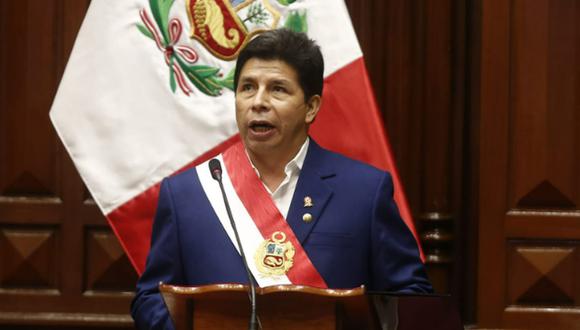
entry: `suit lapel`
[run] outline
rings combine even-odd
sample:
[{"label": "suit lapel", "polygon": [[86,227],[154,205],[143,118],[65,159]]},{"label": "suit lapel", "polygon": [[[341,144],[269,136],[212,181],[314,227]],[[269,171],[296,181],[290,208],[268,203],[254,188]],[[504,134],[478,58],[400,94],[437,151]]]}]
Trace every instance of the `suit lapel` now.
[{"label": "suit lapel", "polygon": [[[333,192],[332,188],[324,181],[335,175],[330,163],[325,156],[325,151],[321,148],[311,139],[307,155],[303,165],[290,208],[287,219],[288,223],[291,227],[299,241],[303,244],[323,213],[325,207],[332,196]],[[312,201],[312,206],[305,205],[305,197],[309,197]],[[313,219],[309,222],[304,220],[305,214],[310,214]]]}]

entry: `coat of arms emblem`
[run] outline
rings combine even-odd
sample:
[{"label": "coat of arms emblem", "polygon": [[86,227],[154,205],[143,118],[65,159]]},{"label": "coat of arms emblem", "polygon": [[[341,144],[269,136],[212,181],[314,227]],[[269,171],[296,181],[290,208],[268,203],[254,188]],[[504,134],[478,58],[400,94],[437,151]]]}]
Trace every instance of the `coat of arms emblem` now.
[{"label": "coat of arms emblem", "polygon": [[293,264],[293,258],[295,253],[295,249],[291,242],[286,240],[286,233],[279,231],[272,233],[270,240],[268,239],[261,243],[256,252],[254,257],[257,269],[262,274],[266,276],[274,276],[286,274]]},{"label": "coat of arms emblem", "polygon": [[[149,0],[149,11],[144,8],[140,10],[141,23],[137,23],[137,28],[147,37],[155,41],[157,47],[163,54],[165,62],[169,69],[169,79],[171,90],[175,92],[178,86],[184,94],[188,96],[194,92],[194,87],[209,96],[219,96],[224,88],[232,90],[234,70],[230,68],[226,74],[221,67],[197,63],[200,59],[198,47],[202,47],[221,60],[228,61],[234,60],[242,48],[254,35],[267,30],[283,27],[302,32],[307,32],[306,11],[289,8],[297,0],[185,0],[185,9],[189,22],[189,29],[185,28],[186,22],[178,15],[170,16],[175,0]],[[184,30],[189,31],[190,41],[185,43],[181,38]]]}]

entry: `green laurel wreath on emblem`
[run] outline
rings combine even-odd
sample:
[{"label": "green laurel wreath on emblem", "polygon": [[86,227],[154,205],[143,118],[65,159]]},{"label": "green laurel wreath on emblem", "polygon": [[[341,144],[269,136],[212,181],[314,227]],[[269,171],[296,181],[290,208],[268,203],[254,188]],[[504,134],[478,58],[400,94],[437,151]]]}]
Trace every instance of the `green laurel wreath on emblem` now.
[{"label": "green laurel wreath on emblem", "polygon": [[286,19],[284,26],[288,29],[297,32],[307,33],[308,28],[307,21],[307,16],[306,11],[291,10]]},{"label": "green laurel wreath on emblem", "polygon": [[295,2],[297,0],[276,0],[282,5],[287,6]]},{"label": "green laurel wreath on emblem", "polygon": [[244,24],[248,21],[253,23],[256,24],[263,24],[270,16],[266,11],[266,10],[263,5],[259,2],[253,2],[249,7],[249,9],[245,19],[242,21]]},{"label": "green laurel wreath on emblem", "polygon": [[[224,78],[220,73],[220,68],[206,65],[192,65],[185,62],[176,52],[172,52],[168,55],[169,59],[168,67],[170,71],[170,85],[171,89],[174,94],[177,87],[176,76],[173,66],[176,62],[181,69],[189,81],[204,94],[211,96],[220,96],[223,88],[233,90],[233,68]],[[169,29],[169,12],[174,3],[174,0],[149,0],[150,9],[158,29],[160,31],[162,38],[161,42],[163,47],[172,47],[171,39]],[[137,28],[142,34],[151,39],[155,40],[154,36],[148,28],[142,23],[136,23]]]}]

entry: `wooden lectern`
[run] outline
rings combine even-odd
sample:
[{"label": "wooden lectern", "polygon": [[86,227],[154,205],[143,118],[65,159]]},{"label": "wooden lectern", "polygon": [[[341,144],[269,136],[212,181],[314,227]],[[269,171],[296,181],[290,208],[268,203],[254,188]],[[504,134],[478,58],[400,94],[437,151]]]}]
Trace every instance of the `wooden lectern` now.
[{"label": "wooden lectern", "polygon": [[[364,294],[364,287],[347,290],[321,289],[302,286],[286,285],[261,288],[256,288],[257,310],[262,329],[314,329],[318,330],[353,329],[380,329],[372,307],[371,299]],[[238,284],[224,284],[195,287],[188,287],[160,284],[159,287],[177,330],[228,329],[247,329],[250,315],[249,291],[247,286]]]}]

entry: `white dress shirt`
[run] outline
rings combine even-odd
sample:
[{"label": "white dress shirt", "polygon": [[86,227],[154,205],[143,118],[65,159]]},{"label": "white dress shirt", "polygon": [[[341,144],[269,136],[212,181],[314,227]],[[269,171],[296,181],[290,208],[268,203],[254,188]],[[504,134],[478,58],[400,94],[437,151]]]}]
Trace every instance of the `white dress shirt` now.
[{"label": "white dress shirt", "polygon": [[[263,183],[265,188],[270,194],[275,204],[285,219],[287,218],[290,206],[296,187],[300,172],[305,160],[309,144],[309,140],[308,136],[304,143],[295,157],[286,164],[284,171],[285,177],[275,191],[273,192]],[[253,164],[252,165],[254,169],[261,179],[261,176],[259,172]]]}]

